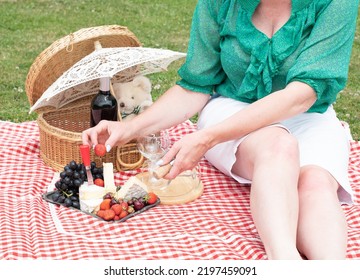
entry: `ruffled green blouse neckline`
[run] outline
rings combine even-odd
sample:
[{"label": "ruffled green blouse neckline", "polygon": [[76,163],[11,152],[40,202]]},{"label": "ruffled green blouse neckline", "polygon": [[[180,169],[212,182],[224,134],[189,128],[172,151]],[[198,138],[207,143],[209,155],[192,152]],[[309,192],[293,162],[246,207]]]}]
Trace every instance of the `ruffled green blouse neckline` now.
[{"label": "ruffled green blouse neckline", "polygon": [[292,0],[292,12],[287,22],[270,38],[255,27],[250,19],[261,0],[199,0],[197,6],[193,20],[186,62],[178,72],[181,79],[178,84],[189,90],[211,94],[215,92],[223,96],[250,103],[254,102],[276,91],[283,89],[290,83],[296,81],[306,83],[314,89],[317,95],[317,100],[308,112],[324,112],[336,99],[339,92],[344,88],[347,78],[348,68],[355,31],[359,0]]},{"label": "ruffled green blouse neckline", "polygon": [[[293,0],[292,3],[292,13],[295,13],[302,10],[303,9],[313,2],[315,0]],[[241,0],[242,7],[248,12],[251,14],[253,14],[257,6],[259,5],[260,1],[261,0]]]}]

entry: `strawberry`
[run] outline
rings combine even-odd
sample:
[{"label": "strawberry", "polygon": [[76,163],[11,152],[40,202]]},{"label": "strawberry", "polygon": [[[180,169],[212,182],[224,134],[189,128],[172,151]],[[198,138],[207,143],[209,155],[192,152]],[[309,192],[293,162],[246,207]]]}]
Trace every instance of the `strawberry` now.
[{"label": "strawberry", "polygon": [[113,220],[115,217],[116,216],[114,211],[112,209],[109,209],[105,210],[103,215],[103,219],[107,221]]},{"label": "strawberry", "polygon": [[101,218],[105,217],[104,216],[104,214],[105,210],[101,210],[97,211],[96,215]]},{"label": "strawberry", "polygon": [[152,192],[149,192],[146,196],[146,200],[148,204],[152,204],[156,203],[156,202],[158,198],[156,194]]},{"label": "strawberry", "polygon": [[104,187],[104,180],[100,178],[96,178],[94,181],[94,184],[101,187]]},{"label": "strawberry", "polygon": [[122,210],[119,216],[120,220],[121,219],[127,216],[128,214],[128,212],[124,210]]},{"label": "strawberry", "polygon": [[102,157],[106,154],[106,148],[104,144],[96,144],[94,148],[94,151],[97,156]]},{"label": "strawberry", "polygon": [[111,207],[111,209],[116,213],[114,214],[118,216],[119,214],[120,216],[120,214],[123,209],[121,205],[119,204],[113,204]]},{"label": "strawberry", "polygon": [[100,206],[100,210],[109,210],[110,208],[111,199],[105,199],[101,202]]},{"label": "strawberry", "polygon": [[126,201],[122,201],[120,205],[121,205],[122,209],[126,211],[128,210],[128,203]]}]

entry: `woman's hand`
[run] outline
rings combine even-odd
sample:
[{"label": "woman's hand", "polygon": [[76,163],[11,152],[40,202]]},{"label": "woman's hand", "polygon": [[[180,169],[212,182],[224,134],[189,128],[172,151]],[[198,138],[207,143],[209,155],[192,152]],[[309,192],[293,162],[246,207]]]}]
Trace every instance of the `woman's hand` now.
[{"label": "woman's hand", "polygon": [[193,169],[198,163],[207,151],[212,147],[210,139],[206,134],[205,130],[202,130],[186,135],[175,143],[162,159],[164,165],[170,162],[175,159],[172,167],[169,172],[164,178],[169,180],[173,179],[181,173],[187,170]]},{"label": "woman's hand", "polygon": [[82,140],[83,144],[87,144],[88,145],[93,146],[99,143],[104,144],[109,152],[111,148],[116,147],[114,146],[122,145],[132,140],[132,133],[130,122],[124,122],[110,121],[102,120],[99,124],[82,132]]}]

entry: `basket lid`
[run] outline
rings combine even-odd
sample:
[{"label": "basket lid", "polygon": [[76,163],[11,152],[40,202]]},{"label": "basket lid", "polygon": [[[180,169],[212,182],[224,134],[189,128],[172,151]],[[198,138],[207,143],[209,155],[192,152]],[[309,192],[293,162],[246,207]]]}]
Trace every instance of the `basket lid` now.
[{"label": "basket lid", "polygon": [[27,97],[31,107],[39,99],[49,86],[53,84],[60,76],[82,58],[94,51],[94,45],[95,41],[99,41],[102,47],[106,48],[119,47],[139,47],[141,44],[134,34],[126,27],[117,25],[107,25],[81,29],[53,42],[50,46],[40,53],[31,66],[28,73],[25,84]]}]

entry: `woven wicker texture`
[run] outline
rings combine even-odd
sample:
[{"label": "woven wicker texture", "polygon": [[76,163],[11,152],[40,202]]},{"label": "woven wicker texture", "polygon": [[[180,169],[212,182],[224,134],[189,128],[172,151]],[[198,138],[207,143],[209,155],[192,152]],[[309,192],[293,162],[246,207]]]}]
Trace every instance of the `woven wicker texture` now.
[{"label": "woven wicker texture", "polygon": [[[83,29],[57,40],[46,49],[36,58],[29,71],[26,82],[26,90],[29,102],[32,105],[40,98],[43,93],[52,83],[75,63],[85,56],[94,51],[94,42],[98,40],[103,47],[133,47],[140,46],[140,43],[133,33],[125,27],[114,25],[109,26],[102,26]],[[57,171],[61,171],[66,164],[73,160],[81,163],[81,156],[79,150],[79,145],[81,142],[81,132],[90,127],[89,119],[90,117],[90,105],[92,96],[87,96],[76,100],[58,110],[51,107],[45,107],[37,111],[39,114],[37,121],[40,133],[40,156],[46,164]],[[91,160],[101,166],[101,161],[106,162],[112,162],[115,167],[121,167],[123,170],[135,168],[142,165],[143,161],[143,157],[135,148],[133,143],[120,148],[115,148],[102,159],[95,156],[93,152],[91,154]],[[117,156],[121,164],[117,163]]]},{"label": "woven wicker texture", "polygon": [[[88,100],[84,99],[82,104],[78,102],[62,110],[46,112],[38,115],[37,122],[39,126],[40,140],[40,155],[44,162],[53,168],[57,171],[62,171],[64,166],[72,160],[78,162],[82,162],[79,146],[82,143],[81,138],[81,132],[90,126],[89,120],[90,110]],[[102,162],[111,162],[116,163],[116,148],[102,158],[95,156],[93,150],[91,150],[91,159],[96,162],[97,166],[102,166]]]},{"label": "woven wicker texture", "polygon": [[26,81],[26,92],[30,105],[34,104],[51,84],[52,84],[67,70],[84,57],[94,51],[94,42],[98,40],[103,48],[116,47],[132,47],[141,46],[140,42],[132,32],[125,27],[116,25],[108,25],[81,29],[62,38],[54,42],[37,57],[33,63],[28,73]]}]

